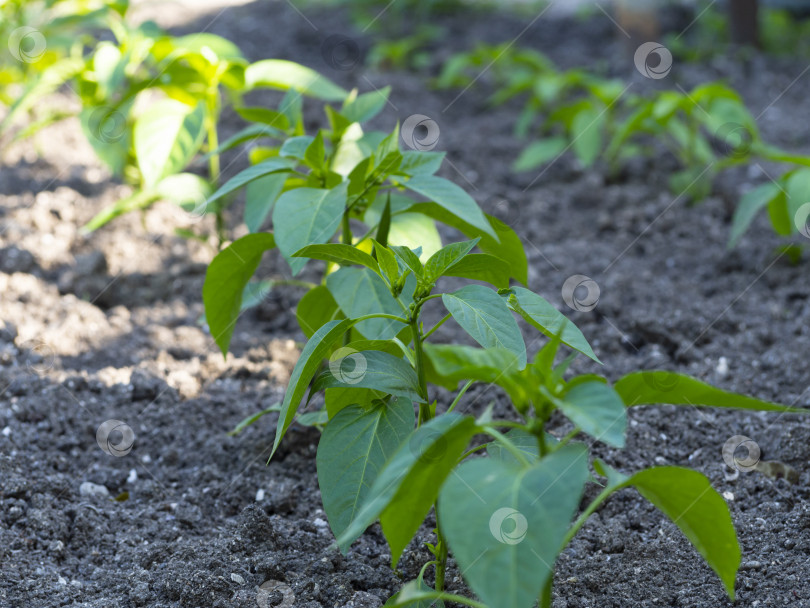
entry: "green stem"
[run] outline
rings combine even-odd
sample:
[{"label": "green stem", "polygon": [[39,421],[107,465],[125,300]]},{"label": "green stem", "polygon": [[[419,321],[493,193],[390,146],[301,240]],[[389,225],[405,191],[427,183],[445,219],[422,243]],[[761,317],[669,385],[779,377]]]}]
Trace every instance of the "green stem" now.
[{"label": "green stem", "polygon": [[424,355],[422,344],[422,337],[418,321],[419,312],[417,308],[414,312],[409,322],[412,331],[413,337],[417,376],[419,384],[419,389],[420,395],[424,401],[423,405],[427,405],[428,399],[427,383],[426,381]]},{"label": "green stem", "polygon": [[[206,125],[206,134],[209,150],[217,150],[219,146],[217,127],[218,113],[218,89],[216,86],[209,93],[207,100]],[[223,208],[221,203],[217,201],[216,212],[216,229],[218,244],[218,249],[221,249],[223,244],[226,240]],[[220,157],[219,153],[214,153],[209,156],[209,179],[216,189],[220,176]]]},{"label": "green stem", "polygon": [[590,516],[612,493],[616,488],[606,487],[600,493],[588,506],[580,515],[571,527],[565,537],[561,545],[562,549],[566,547],[578,532]]},{"label": "green stem", "polygon": [[384,313],[374,313],[366,315],[356,318],[354,323],[358,323],[365,320],[377,318],[389,319],[398,321],[404,324],[409,324],[409,320],[395,315]]},{"label": "green stem", "polygon": [[539,598],[539,608],[552,608],[552,594],[553,576],[553,572],[549,572],[549,577],[546,584],[543,589]]},{"label": "green stem", "polygon": [[352,245],[353,237],[350,224],[349,212],[348,209],[344,211],[342,221],[342,243]]},{"label": "green stem", "polygon": [[483,429],[485,433],[489,434],[497,440],[525,467],[529,467],[530,463],[523,452],[510,440],[506,436],[490,426],[486,425]]},{"label": "green stem", "polygon": [[474,382],[474,380],[469,380],[465,385],[459,392],[450,406],[447,411],[448,413],[452,411],[456,407],[460,400]]},{"label": "green stem", "polygon": [[448,320],[453,316],[449,313],[448,313],[430,330],[423,336],[423,341],[425,340],[432,334]]},{"label": "green stem", "polygon": [[446,569],[448,557],[448,550],[446,541],[441,531],[438,510],[438,505],[436,502],[434,509],[437,525],[437,543],[436,547],[437,553],[437,561],[435,571],[435,590],[441,593],[444,589],[445,583]]}]

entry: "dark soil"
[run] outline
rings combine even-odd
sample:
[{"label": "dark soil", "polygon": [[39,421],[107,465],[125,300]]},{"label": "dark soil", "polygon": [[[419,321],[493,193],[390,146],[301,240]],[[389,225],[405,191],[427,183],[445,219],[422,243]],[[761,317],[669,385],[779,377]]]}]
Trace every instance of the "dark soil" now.
[{"label": "dark soil", "polygon": [[[385,540],[375,524],[343,558],[336,550],[321,507],[315,471],[316,430],[293,426],[276,458],[266,467],[276,416],[267,416],[236,438],[225,435],[239,420],[280,399],[302,339],[294,319],[295,291],[275,292],[238,322],[231,354],[223,361],[201,319],[200,291],[211,249],[172,234],[188,218],[169,205],[156,205],[144,217],[124,217],[86,238],[77,227],[128,191],[101,171],[75,123],[64,123],[7,152],[0,176],[0,607],[229,607],[233,606],[378,607],[430,557],[420,542],[430,540],[430,521],[393,573]],[[367,90],[393,85],[392,101],[375,124],[385,129],[417,112],[437,120],[448,159],[444,174],[466,188],[485,208],[509,221],[523,237],[530,260],[530,286],[564,309],[560,288],[569,275],[584,274],[598,282],[602,297],[592,313],[571,313],[605,364],[601,371],[613,379],[638,368],[663,368],[686,372],[728,389],[790,404],[807,405],[810,301],[806,264],[794,265],[773,253],[779,242],[761,216],[736,251],[725,250],[732,204],[744,190],[764,180],[768,167],[751,167],[720,180],[715,194],[695,209],[669,194],[665,184],[673,162],[664,156],[634,164],[616,184],[564,157],[538,177],[508,171],[521,145],[511,135],[518,106],[487,108],[484,88],[439,93],[426,87],[424,75],[329,69],[320,45],[331,34],[354,35],[363,51],[371,42],[338,10],[304,7],[305,19],[288,3],[257,3],[185,22],[180,31],[210,31],[236,40],[251,58],[284,57],[312,66],[344,85]],[[809,426],[800,417],[667,407],[633,409],[626,451],[593,446],[598,455],[625,472],[660,463],[688,466],[703,472],[728,500],[743,548],[743,568],[737,577],[738,606],[810,606]],[[555,578],[555,608],[597,606],[730,607],[719,581],[674,525],[632,491],[625,490],[598,511],[561,557]],[[548,53],[563,66],[584,65],[636,81],[636,87],[685,87],[723,77],[741,91],[769,141],[809,153],[806,105],[810,87],[804,60],[755,56],[747,65],[721,55],[707,65],[678,64],[664,81],[640,82],[620,33],[599,13],[587,20],[540,17],[517,41]],[[447,28],[432,74],[450,53],[480,41],[514,40],[532,18],[472,14],[442,18]],[[787,462],[801,474],[795,486],[754,473],[731,476],[720,450],[731,435],[747,435],[759,444],[764,458]],[[100,450],[95,431],[105,420],[123,420],[136,435],[132,452],[117,458]],[[463,411],[480,411],[493,398],[504,415],[509,404],[493,390],[472,391]],[[267,275],[287,273],[277,257],[262,266]],[[451,567],[449,590],[467,592],[457,570]],[[246,166],[244,156],[226,158],[229,175]],[[575,371],[595,370],[595,365],[577,360]],[[458,339],[449,323],[440,336]],[[531,353],[540,345],[528,331]],[[311,103],[311,121],[322,119]],[[226,131],[239,126],[231,116]]]}]

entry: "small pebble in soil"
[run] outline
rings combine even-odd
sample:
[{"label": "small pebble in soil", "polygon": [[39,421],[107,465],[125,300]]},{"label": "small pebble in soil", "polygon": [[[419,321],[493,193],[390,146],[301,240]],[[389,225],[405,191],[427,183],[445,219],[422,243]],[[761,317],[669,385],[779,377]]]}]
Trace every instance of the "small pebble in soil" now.
[{"label": "small pebble in soil", "polygon": [[79,490],[81,496],[109,497],[109,491],[105,486],[86,481],[81,484]]},{"label": "small pebble in soil", "polygon": [[129,472],[127,479],[127,483],[131,484],[137,481],[138,477],[137,472],[135,469],[131,469]]},{"label": "small pebble in soil", "polygon": [[265,492],[264,490],[260,488],[256,493],[255,499],[258,503],[259,502],[263,501],[265,497]]},{"label": "small pebble in soil", "polygon": [[243,577],[236,573],[231,573],[230,577],[232,581],[236,583],[241,585],[245,582]]},{"label": "small pebble in soil", "polygon": [[724,498],[729,501],[734,501],[735,497],[733,493],[729,491],[725,491],[724,493],[723,491],[723,498]]}]

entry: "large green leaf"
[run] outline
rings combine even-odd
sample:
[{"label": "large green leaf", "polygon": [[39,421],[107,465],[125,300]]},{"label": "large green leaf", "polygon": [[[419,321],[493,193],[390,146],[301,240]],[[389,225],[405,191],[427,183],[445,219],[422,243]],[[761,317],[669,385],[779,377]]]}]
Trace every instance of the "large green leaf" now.
[{"label": "large green leaf", "polygon": [[[384,313],[402,316],[404,313],[381,278],[369,268],[344,267],[327,276],[326,285],[342,311],[351,319],[374,313]],[[355,329],[368,339],[390,339],[403,329],[403,324],[395,320],[379,318],[361,321]],[[409,280],[410,289],[405,289],[401,297],[407,306],[409,302],[406,296],[413,291],[414,279]]]},{"label": "large green leaf", "polygon": [[250,232],[259,232],[270,214],[275,203],[284,186],[288,176],[286,172],[280,172],[263,176],[248,183],[246,189],[244,216],[244,221]]},{"label": "large green leaf", "polygon": [[624,447],[627,422],[626,408],[622,399],[613,388],[603,382],[595,381],[579,383],[571,387],[562,397],[555,400],[555,404],[576,426],[596,439],[604,442],[615,447]]},{"label": "large green leaf", "polygon": [[294,161],[287,159],[274,158],[253,165],[239,173],[229,180],[210,197],[208,203],[212,202],[248,184],[254,180],[276,173],[283,173],[290,172],[294,165]]},{"label": "large green leaf", "polygon": [[378,263],[373,257],[361,250],[351,245],[340,243],[327,243],[325,244],[309,245],[294,253],[291,257],[299,257],[322,260],[344,265],[354,265],[359,264],[368,268],[379,274],[380,270]]},{"label": "large green leaf", "polygon": [[790,407],[719,389],[687,375],[661,370],[639,371],[628,374],[615,383],[614,388],[627,406],[664,404],[721,407],[767,411],[802,413],[810,413],[808,409]]},{"label": "large green leaf", "polygon": [[486,232],[478,228],[435,203],[418,203],[410,207],[410,211],[426,215],[458,230],[469,238],[481,237],[477,247],[482,251],[493,255],[508,262],[510,266],[510,275],[525,285],[528,281],[528,264],[525,252],[519,236],[506,224],[494,216],[485,215],[497,235],[497,239],[493,238]]},{"label": "large green leaf", "polygon": [[459,277],[486,282],[498,288],[508,288],[511,275],[510,265],[506,261],[487,253],[469,254],[444,271],[445,276]]},{"label": "large green leaf", "polygon": [[405,360],[385,352],[372,350],[359,352],[352,348],[338,349],[331,357],[328,369],[319,376],[313,386],[313,391],[331,388],[346,387],[356,387],[376,390],[392,395],[418,401],[422,400],[419,393],[419,381],[415,371]]},{"label": "large green leaf", "polygon": [[207,322],[212,336],[224,355],[226,354],[241,307],[243,292],[259,263],[264,252],[276,246],[273,235],[268,233],[249,234],[234,242],[215,257],[207,269],[203,290],[203,300]]},{"label": "large green leaf", "polygon": [[442,528],[461,572],[474,592],[491,608],[527,608],[532,606],[549,579],[571,520],[577,508],[588,473],[587,449],[582,444],[568,444],[528,467],[522,468],[506,462],[488,458],[474,459],[462,463],[441,489],[438,507]]},{"label": "large green leaf", "polygon": [[442,301],[457,323],[477,342],[485,348],[502,347],[516,354],[522,368],[526,363],[526,349],[521,332],[511,312],[502,298],[489,288],[479,285],[469,285],[453,293],[442,295]]},{"label": "large green leaf", "polygon": [[296,306],[296,318],[304,334],[309,338],[325,323],[336,318],[343,318],[343,316],[338,316],[334,313],[339,313],[337,304],[326,286],[319,285],[304,294]]},{"label": "large green leaf", "polygon": [[204,127],[205,109],[203,104],[199,104],[195,107],[173,100],[162,100],[149,107],[136,121],[134,126],[133,141],[139,169],[146,186],[152,186],[168,175],[182,171],[198,151],[203,141],[205,132]]},{"label": "large green leaf", "polygon": [[750,225],[754,218],[757,212],[768,205],[772,200],[778,196],[781,192],[778,185],[772,182],[768,182],[757,187],[744,195],[741,199],[734,214],[732,226],[728,246],[733,248]]},{"label": "large green leaf", "polygon": [[721,579],[730,598],[734,599],[734,582],[741,558],[741,553],[728,507],[725,501],[711,486],[710,482],[703,474],[690,469],[669,466],[647,469],[628,477],[609,468],[598,461],[595,466],[597,471],[608,476],[609,489],[614,491],[622,487],[633,486],[647,499],[675,523]]},{"label": "large green leaf", "polygon": [[279,197],[273,210],[273,226],[279,248],[295,275],[305,266],[307,259],[291,257],[295,252],[308,245],[328,242],[333,236],[340,225],[345,207],[347,183],[343,182],[331,190],[311,188],[299,188],[287,191]]},{"label": "large green leaf", "polygon": [[246,88],[268,87],[284,90],[293,89],[303,94],[327,101],[342,101],[348,93],[343,89],[310,68],[301,65],[290,61],[274,59],[268,59],[255,62],[247,67],[245,74]]},{"label": "large green leaf", "polygon": [[398,398],[386,403],[381,401],[371,409],[358,405],[352,405],[340,410],[327,424],[319,442],[316,459],[319,485],[326,514],[332,530],[336,537],[342,534],[357,514],[379,472],[394,452],[415,427],[414,405],[408,399]]},{"label": "large green leaf", "polygon": [[502,292],[510,308],[519,314],[534,327],[549,337],[561,336],[561,342],[596,361],[600,362],[582,333],[577,326],[545,299],[527,289],[520,287],[515,287],[507,291]]},{"label": "large green leaf", "polygon": [[311,380],[335,343],[352,327],[355,321],[348,319],[330,321],[319,328],[306,344],[293,370],[282,404],[271,456],[275,453],[283,437],[293,420],[302,399]]},{"label": "large green leaf", "polygon": [[498,236],[488,220],[475,201],[462,188],[446,179],[430,175],[419,174],[413,177],[404,184],[407,188],[422,195],[444,208],[452,214],[487,234],[498,241]]},{"label": "large green leaf", "polygon": [[392,551],[392,561],[395,565],[403,549],[416,533],[435,500],[440,487],[455,466],[471,438],[479,430],[472,418],[450,413],[435,418],[416,429],[391,458],[378,476],[358,514],[347,529],[336,541],[345,553],[354,540],[379,517]]}]

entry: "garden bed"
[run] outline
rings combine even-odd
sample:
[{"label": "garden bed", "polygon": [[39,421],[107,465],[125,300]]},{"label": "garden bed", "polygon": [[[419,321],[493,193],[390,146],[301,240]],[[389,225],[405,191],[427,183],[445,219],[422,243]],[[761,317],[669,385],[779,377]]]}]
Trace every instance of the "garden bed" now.
[{"label": "garden bed", "polygon": [[[234,438],[225,433],[247,416],[281,399],[301,341],[293,310],[296,294],[279,288],[240,318],[226,361],[200,323],[200,293],[211,249],[172,234],[185,215],[169,204],[157,204],[142,220],[132,213],[85,237],[77,228],[126,192],[101,170],[75,123],[49,127],[33,143],[17,144],[0,168],[0,499],[0,607],[78,606],[223,607],[231,606],[378,607],[429,558],[426,548],[414,541],[393,573],[387,546],[377,524],[341,557],[322,511],[314,464],[318,431],[293,425],[273,462],[267,466],[276,416],[267,416]],[[597,281],[602,296],[593,312],[569,312],[606,365],[600,371],[612,379],[639,368],[680,370],[724,388],[791,405],[807,405],[810,299],[806,267],[774,252],[780,243],[761,216],[733,252],[725,249],[733,205],[745,189],[766,179],[767,167],[740,168],[717,184],[716,194],[692,209],[665,186],[673,162],[663,156],[635,163],[613,183],[565,157],[543,172],[513,175],[508,167],[521,148],[511,133],[517,107],[488,108],[484,89],[437,92],[426,88],[424,74],[329,70],[320,43],[334,33],[355,36],[363,50],[370,44],[339,11],[304,8],[305,18],[288,3],[257,3],[199,17],[181,32],[210,31],[238,42],[249,58],[288,58],[313,67],[340,84],[365,91],[392,85],[391,102],[374,124],[385,129],[413,114],[425,114],[440,124],[439,149],[448,153],[443,175],[465,188],[489,212],[512,224],[527,246],[530,287],[564,309],[560,288],[569,275],[584,274]],[[630,472],[653,463],[687,466],[703,472],[728,501],[743,550],[737,606],[810,606],[809,428],[798,416],[667,407],[631,409],[627,450],[617,452],[597,444],[593,450],[614,467]],[[719,581],[673,524],[635,493],[626,489],[600,509],[562,555],[555,575],[554,606],[731,606]],[[803,60],[754,56],[747,65],[722,56],[707,64],[677,64],[665,84],[641,82],[610,20],[600,14],[586,19],[540,17],[517,41],[547,53],[563,67],[608,65],[637,86],[691,86],[724,77],[742,94],[768,139],[789,149],[810,153],[805,109],[810,85]],[[434,57],[436,64],[479,41],[513,40],[528,23],[506,15],[447,16],[448,34]],[[752,473],[731,476],[720,452],[732,435],[747,435],[759,444],[764,459],[787,462],[800,473],[797,485]],[[95,439],[98,426],[109,418],[127,422],[136,435],[133,451],[118,459],[103,453]],[[510,406],[495,388],[473,388],[465,413],[482,411],[491,400],[503,414]],[[269,275],[289,272],[275,254],[261,268]],[[447,590],[466,592],[451,559]],[[228,176],[247,165],[235,154],[223,159]],[[581,358],[572,365],[577,372],[596,371],[596,365]],[[431,540],[430,525],[424,525],[419,540]],[[555,433],[569,431],[560,417]],[[232,115],[225,132],[239,128]],[[439,332],[456,335],[449,322]],[[310,120],[321,120],[312,103]]]}]

